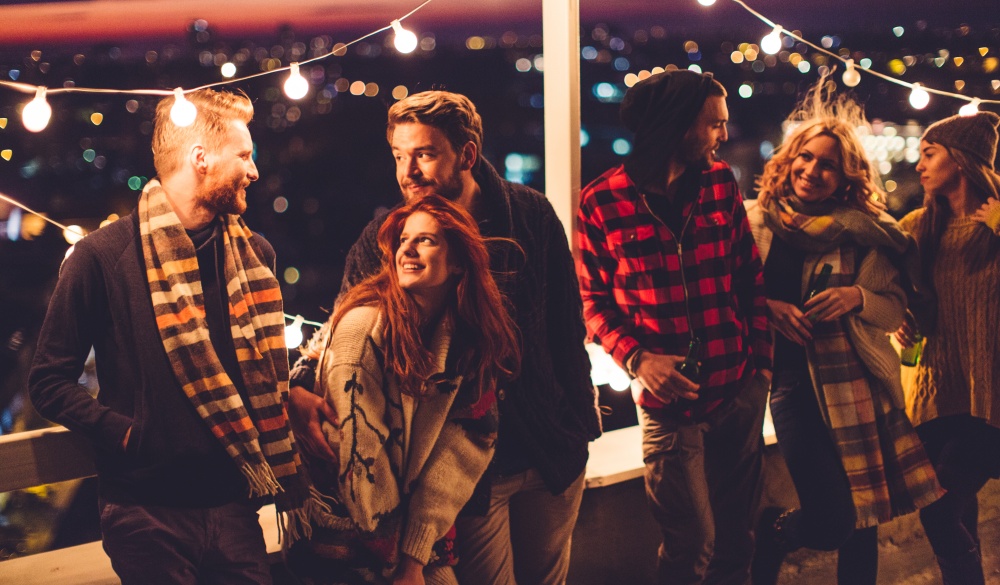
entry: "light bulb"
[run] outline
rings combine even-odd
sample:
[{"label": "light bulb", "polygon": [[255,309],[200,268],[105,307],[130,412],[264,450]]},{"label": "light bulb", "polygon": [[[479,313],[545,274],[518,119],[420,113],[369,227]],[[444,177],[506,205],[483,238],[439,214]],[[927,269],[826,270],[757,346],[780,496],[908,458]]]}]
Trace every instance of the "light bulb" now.
[{"label": "light bulb", "polygon": [[304,338],[302,330],[304,319],[301,315],[297,315],[294,319],[293,322],[285,327],[285,336],[286,348],[293,349],[300,347]]},{"label": "light bulb", "polygon": [[395,34],[394,43],[397,50],[401,53],[407,54],[412,52],[416,47],[418,43],[418,39],[414,33],[403,28],[402,27],[399,20],[392,20],[391,25]]},{"label": "light bulb", "polygon": [[608,383],[612,390],[620,392],[630,389],[631,379],[626,373],[615,365],[613,369],[609,373],[609,379]]},{"label": "light bulb", "polygon": [[922,88],[920,84],[918,83],[913,84],[911,93],[909,97],[909,101],[912,107],[919,110],[924,108],[929,104],[930,96],[928,92]]},{"label": "light bulb", "polygon": [[762,50],[769,55],[774,55],[780,51],[782,44],[781,34],[784,29],[779,25],[775,25],[773,31],[763,38],[760,45]]},{"label": "light bulb", "polygon": [[45,99],[46,88],[39,86],[36,91],[36,95],[32,101],[25,105],[22,111],[22,121],[26,129],[31,132],[40,132],[46,128],[51,117],[52,111],[50,106]]},{"label": "light bulb", "polygon": [[293,62],[290,66],[290,74],[284,85],[284,91],[289,98],[296,100],[303,98],[307,94],[309,87],[309,83],[300,73],[298,63]]},{"label": "light bulb", "polygon": [[179,87],[174,90],[175,101],[170,112],[170,118],[173,123],[180,127],[187,127],[194,123],[197,116],[197,107],[185,98],[182,88]]},{"label": "light bulb", "polygon": [[848,59],[846,62],[846,68],[842,77],[843,83],[849,87],[855,87],[861,82],[861,76],[855,66],[853,59]]},{"label": "light bulb", "polygon": [[972,116],[976,115],[979,111],[979,105],[981,100],[978,98],[974,98],[970,103],[963,106],[959,109],[959,115],[964,116]]},{"label": "light bulb", "polygon": [[62,235],[69,244],[74,245],[78,242],[83,239],[86,234],[82,227],[75,225],[68,225],[64,230]]},{"label": "light bulb", "polygon": [[709,6],[713,5],[717,1],[715,0],[698,0],[699,1],[697,2],[703,6]]}]

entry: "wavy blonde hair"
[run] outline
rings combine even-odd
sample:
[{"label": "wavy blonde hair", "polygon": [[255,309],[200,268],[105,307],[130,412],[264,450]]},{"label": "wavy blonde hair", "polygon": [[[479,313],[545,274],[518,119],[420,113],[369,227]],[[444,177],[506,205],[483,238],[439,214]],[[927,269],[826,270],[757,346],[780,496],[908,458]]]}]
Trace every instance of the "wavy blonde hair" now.
[{"label": "wavy blonde hair", "polygon": [[885,208],[883,201],[885,197],[878,174],[868,159],[856,128],[870,128],[861,105],[848,95],[835,93],[836,85],[827,75],[821,77],[809,90],[793,112],[786,118],[785,125],[792,128],[755,181],[760,204],[766,207],[772,198],[783,198],[794,194],[790,179],[792,162],[800,155],[804,145],[817,136],[829,136],[837,142],[841,157],[841,183],[833,197],[844,205],[876,215]]}]

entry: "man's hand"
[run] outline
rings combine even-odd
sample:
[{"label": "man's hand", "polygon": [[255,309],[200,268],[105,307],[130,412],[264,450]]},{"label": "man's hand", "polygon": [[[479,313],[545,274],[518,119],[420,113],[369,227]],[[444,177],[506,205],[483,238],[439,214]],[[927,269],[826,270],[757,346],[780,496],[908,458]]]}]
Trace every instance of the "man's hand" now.
[{"label": "man's hand", "polygon": [[321,427],[323,420],[337,425],[337,417],[331,406],[322,398],[299,386],[294,386],[289,389],[289,418],[294,436],[305,454],[313,457],[327,460],[334,463],[338,463],[338,457],[329,446]]},{"label": "man's hand", "polygon": [[645,388],[661,401],[668,404],[679,398],[694,400],[698,398],[699,385],[695,384],[683,376],[676,368],[684,361],[684,357],[678,356],[656,354],[645,351],[637,357],[638,363],[633,366],[636,376]]},{"label": "man's hand", "polygon": [[917,327],[912,315],[908,312],[907,312],[903,323],[898,330],[894,333],[894,337],[903,349],[918,343],[917,334],[918,334]]},{"label": "man's hand", "polygon": [[823,291],[807,301],[804,306],[807,310],[805,317],[816,321],[832,321],[862,305],[863,295],[860,288],[856,286],[847,287],[834,287]]},{"label": "man's hand", "polygon": [[777,331],[793,342],[803,346],[812,339],[811,332],[812,324],[796,306],[780,300],[767,299],[767,305],[771,323]]},{"label": "man's hand", "polygon": [[424,565],[420,564],[416,559],[404,554],[399,567],[397,569],[393,579],[393,585],[424,585],[425,583],[423,572]]}]

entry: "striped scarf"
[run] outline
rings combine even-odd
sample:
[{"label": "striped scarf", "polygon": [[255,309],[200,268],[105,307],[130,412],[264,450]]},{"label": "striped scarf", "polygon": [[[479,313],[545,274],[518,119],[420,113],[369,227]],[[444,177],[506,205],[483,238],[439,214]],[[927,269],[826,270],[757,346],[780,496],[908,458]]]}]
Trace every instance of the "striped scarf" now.
[{"label": "striped scarf", "polygon": [[249,401],[246,405],[218,357],[210,339],[196,250],[158,181],[152,179],[144,189],[138,206],[142,250],[159,334],[177,380],[187,397],[248,481],[250,497],[273,497],[281,518],[279,532],[287,532],[286,547],[298,538],[309,534],[306,506],[311,500],[308,476],[301,472],[301,462],[290,429],[284,402],[288,391],[288,368],[282,300],[278,280],[256,255],[249,241],[252,233],[238,215],[224,215],[223,243],[224,281],[229,303],[228,311],[236,356]]},{"label": "striped scarf", "polygon": [[[811,342],[806,347],[808,359],[817,387],[818,399],[849,481],[857,514],[857,528],[868,527],[914,511],[931,503],[943,494],[933,468],[916,433],[902,410],[895,407],[885,392],[873,391],[865,368],[841,320],[814,323]],[[826,243],[826,251],[816,253],[807,263],[818,256],[812,280],[825,262],[834,266],[827,287],[853,286],[856,278],[858,240],[896,250],[894,238],[882,238],[882,228],[872,221],[868,233],[858,234],[852,229],[845,229],[837,210],[830,216],[809,216],[794,210],[787,202],[779,201],[769,211],[769,225],[778,225],[777,236],[786,237],[791,230],[797,232],[798,237]]]}]

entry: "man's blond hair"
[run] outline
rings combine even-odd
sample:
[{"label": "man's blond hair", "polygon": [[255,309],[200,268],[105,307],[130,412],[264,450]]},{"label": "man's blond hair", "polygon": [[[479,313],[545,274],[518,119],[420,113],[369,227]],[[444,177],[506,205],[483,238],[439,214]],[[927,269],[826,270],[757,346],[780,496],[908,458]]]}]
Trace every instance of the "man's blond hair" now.
[{"label": "man's blond hair", "polygon": [[197,116],[193,124],[185,127],[179,127],[170,120],[170,112],[176,98],[172,95],[163,99],[158,103],[154,120],[152,147],[155,169],[161,178],[175,173],[181,166],[183,158],[193,144],[200,143],[210,150],[215,150],[221,147],[231,121],[236,120],[248,124],[253,116],[253,106],[249,97],[244,93],[237,94],[204,89],[184,95],[197,109]]},{"label": "man's blond hair", "polygon": [[481,119],[474,104],[466,96],[448,91],[434,90],[414,94],[395,103],[388,111],[387,140],[391,143],[396,124],[417,123],[434,127],[442,131],[456,152],[460,154],[467,142],[474,142],[477,152],[477,158],[474,168],[478,167],[482,154],[483,127]]}]

